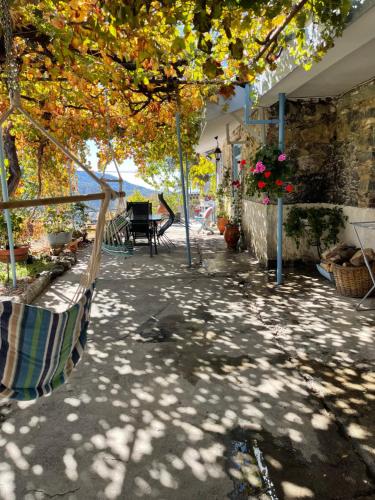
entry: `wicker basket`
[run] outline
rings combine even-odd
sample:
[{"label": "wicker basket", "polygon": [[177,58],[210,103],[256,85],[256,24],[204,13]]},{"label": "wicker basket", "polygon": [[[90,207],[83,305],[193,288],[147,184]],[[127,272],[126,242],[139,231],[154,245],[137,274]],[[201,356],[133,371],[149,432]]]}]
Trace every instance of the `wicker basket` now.
[{"label": "wicker basket", "polygon": [[[369,291],[373,285],[370,274],[366,266],[354,267],[345,267],[335,264],[333,266],[333,272],[336,285],[336,289],[340,295],[359,298],[364,296]],[[375,272],[375,261],[371,264],[373,272]]]}]

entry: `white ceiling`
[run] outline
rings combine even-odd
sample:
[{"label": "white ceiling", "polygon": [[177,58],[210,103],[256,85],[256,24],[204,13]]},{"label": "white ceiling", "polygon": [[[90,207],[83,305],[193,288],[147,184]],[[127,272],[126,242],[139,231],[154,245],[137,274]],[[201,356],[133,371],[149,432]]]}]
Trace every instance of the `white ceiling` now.
[{"label": "white ceiling", "polygon": [[370,79],[375,76],[375,37],[373,40],[356,50],[316,76],[289,94],[288,97],[298,97],[315,96],[319,97],[339,95]]}]

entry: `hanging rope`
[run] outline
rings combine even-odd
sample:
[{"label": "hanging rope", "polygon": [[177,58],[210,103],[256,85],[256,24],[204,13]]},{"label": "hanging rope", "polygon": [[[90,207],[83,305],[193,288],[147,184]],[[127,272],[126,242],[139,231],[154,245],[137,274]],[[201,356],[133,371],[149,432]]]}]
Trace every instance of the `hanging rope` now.
[{"label": "hanging rope", "polygon": [[[122,192],[123,188],[123,180],[112,143],[111,136],[110,123],[109,108],[108,95],[108,91],[106,88],[104,92],[105,104],[106,130],[107,133],[108,147],[110,154],[111,160],[114,164],[118,177],[118,184],[119,186],[118,191]],[[126,203],[125,198],[119,198],[117,203],[116,214],[117,215],[124,213],[126,209]],[[109,162],[107,162],[104,168],[103,172],[102,179],[105,178],[105,173]]]}]

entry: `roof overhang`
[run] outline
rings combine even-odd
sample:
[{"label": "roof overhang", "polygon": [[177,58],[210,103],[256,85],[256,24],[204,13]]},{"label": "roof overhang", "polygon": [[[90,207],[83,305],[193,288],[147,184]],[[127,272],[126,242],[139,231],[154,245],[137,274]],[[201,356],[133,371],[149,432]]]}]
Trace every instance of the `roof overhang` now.
[{"label": "roof overhang", "polygon": [[238,87],[234,96],[227,101],[220,97],[218,103],[213,103],[209,102],[206,106],[204,123],[199,142],[195,149],[197,153],[203,154],[211,150],[215,149],[216,145],[215,137],[217,136],[220,143],[224,142],[226,135],[226,128],[227,124],[233,124],[237,126],[241,123],[243,123],[243,110],[245,99],[245,89],[241,87]]},{"label": "roof overhang", "polygon": [[334,47],[327,52],[320,62],[315,63],[309,71],[304,70],[301,66],[294,66],[291,71],[284,70],[284,74],[278,75],[276,71],[261,88],[259,104],[263,106],[269,106],[277,102],[279,92],[286,93],[288,98],[297,98],[332,97],[338,96],[350,90],[375,76],[375,1],[372,0],[362,7],[352,19],[344,31],[342,37],[336,39]]}]

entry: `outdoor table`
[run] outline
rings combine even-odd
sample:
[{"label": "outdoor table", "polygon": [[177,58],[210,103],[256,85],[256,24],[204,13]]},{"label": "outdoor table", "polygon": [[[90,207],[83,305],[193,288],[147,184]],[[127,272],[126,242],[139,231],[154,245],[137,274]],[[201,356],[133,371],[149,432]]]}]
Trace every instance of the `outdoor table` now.
[{"label": "outdoor table", "polygon": [[147,216],[135,215],[130,215],[129,219],[131,223],[143,223],[147,221],[148,221],[150,226],[152,229],[152,234],[154,239],[155,249],[155,254],[157,254],[157,240],[156,236],[157,232],[157,228],[158,224],[162,221],[162,216],[159,214],[151,214]]},{"label": "outdoor table", "polygon": [[[373,285],[369,291],[365,295],[361,300],[356,307],[358,311],[361,305],[371,294],[375,289],[375,278],[374,273],[365,253],[363,243],[358,232],[358,228],[363,228],[371,230],[375,230],[375,221],[369,221],[367,222],[352,222],[351,224],[353,227],[357,236],[367,269],[368,269]],[[369,308],[365,310],[371,310],[374,308]]]}]

